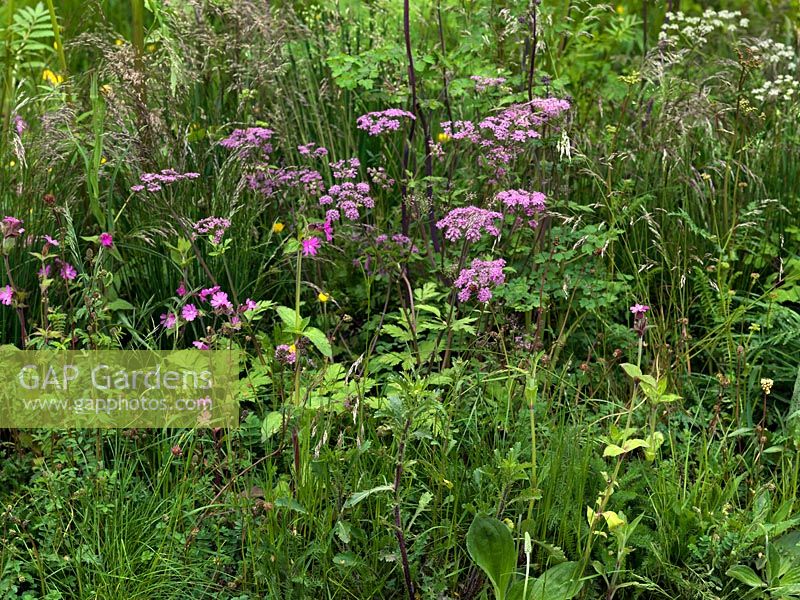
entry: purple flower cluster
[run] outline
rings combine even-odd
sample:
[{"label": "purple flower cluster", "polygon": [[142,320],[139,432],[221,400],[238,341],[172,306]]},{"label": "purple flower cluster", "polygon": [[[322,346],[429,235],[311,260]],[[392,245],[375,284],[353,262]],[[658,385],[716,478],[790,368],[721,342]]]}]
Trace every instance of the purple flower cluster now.
[{"label": "purple flower cluster", "polygon": [[[335,203],[338,210],[349,220],[354,221],[360,219],[359,208],[364,207],[369,208],[373,208],[375,204],[374,199],[369,196],[370,191],[369,184],[364,182],[354,183],[349,181],[339,184],[335,184],[328,188],[327,193],[319,198],[320,205],[327,206]],[[333,215],[336,211],[328,210],[326,220],[331,222],[339,219]]]},{"label": "purple flower cluster", "polygon": [[26,121],[19,115],[14,115],[14,127],[16,132],[19,137],[28,129],[28,125]]},{"label": "purple flower cluster", "polygon": [[451,241],[456,241],[464,237],[467,241],[474,242],[478,241],[485,232],[495,237],[500,236],[500,230],[495,221],[504,218],[501,213],[473,206],[452,209],[443,219],[436,223],[436,227],[444,230],[445,238]]},{"label": "purple flower cluster", "polygon": [[281,344],[276,347],[275,353],[275,357],[278,362],[283,364],[290,365],[296,363],[297,353],[294,345]]},{"label": "purple flower cluster", "polygon": [[333,171],[333,175],[335,179],[355,179],[358,174],[358,168],[360,167],[360,163],[359,159],[354,157],[350,159],[344,159],[331,163],[331,167]]},{"label": "purple flower cluster", "polygon": [[362,130],[368,131],[369,135],[374,136],[379,135],[385,132],[396,131],[401,127],[401,118],[408,118],[415,121],[415,116],[410,112],[395,108],[392,108],[381,111],[371,112],[357,118],[357,127]]},{"label": "purple flower cluster", "polygon": [[305,144],[297,147],[298,151],[301,155],[306,156],[322,157],[328,155],[328,149],[322,146],[318,146],[313,142],[309,143]]},{"label": "purple flower cluster", "polygon": [[161,191],[164,185],[168,185],[183,180],[193,180],[200,177],[199,173],[192,172],[180,173],[172,169],[165,169],[157,173],[144,173],[139,176],[143,184],[135,185],[130,188],[132,192],[143,192],[141,191],[156,192]]},{"label": "purple flower cluster", "polygon": [[210,235],[213,244],[218,245],[220,244],[225,233],[231,225],[230,219],[211,216],[200,220],[193,224],[193,228],[196,233],[200,235]]},{"label": "purple flower cluster", "polygon": [[375,242],[377,246],[384,246],[389,244],[390,242],[394,245],[404,250],[406,250],[412,253],[418,253],[419,251],[417,247],[409,237],[403,234],[394,234],[390,237],[385,234],[381,234],[375,237]]},{"label": "purple flower cluster", "polygon": [[305,192],[312,195],[318,195],[324,190],[323,179],[319,172],[309,168],[293,166],[289,167],[267,167],[246,177],[249,187],[269,197],[281,190],[301,189]]},{"label": "purple flower cluster", "polygon": [[259,151],[265,155],[272,153],[273,149],[272,145],[270,141],[274,133],[272,130],[261,127],[252,127],[244,129],[236,129],[226,138],[220,141],[220,145],[231,150],[239,150],[239,156],[244,157],[249,156],[251,153]]},{"label": "purple flower cluster", "polygon": [[536,228],[537,222],[531,218],[538,213],[544,212],[546,196],[540,192],[529,192],[525,190],[517,189],[512,189],[500,192],[496,196],[496,200],[502,204],[507,209],[530,218],[529,225]]},{"label": "purple flower cluster", "polygon": [[478,301],[484,303],[489,301],[492,297],[491,288],[501,285],[506,281],[503,270],[506,264],[503,259],[486,261],[474,258],[470,267],[462,270],[453,285],[459,289],[458,298],[460,302],[466,302],[475,294]]},{"label": "purple flower cluster", "polygon": [[496,87],[501,85],[506,82],[506,78],[500,77],[492,78],[494,77],[486,77],[475,75],[471,76],[471,78],[475,83],[475,91],[480,92],[486,91],[485,90],[490,87]]},{"label": "purple flower cluster", "polygon": [[505,174],[506,166],[527,149],[528,142],[540,137],[539,129],[545,123],[568,109],[570,105],[567,100],[552,98],[536,99],[530,102],[512,105],[491,116],[485,118],[476,124],[469,121],[441,122],[444,133],[455,140],[467,140],[480,147],[487,164],[494,168],[498,177]]}]

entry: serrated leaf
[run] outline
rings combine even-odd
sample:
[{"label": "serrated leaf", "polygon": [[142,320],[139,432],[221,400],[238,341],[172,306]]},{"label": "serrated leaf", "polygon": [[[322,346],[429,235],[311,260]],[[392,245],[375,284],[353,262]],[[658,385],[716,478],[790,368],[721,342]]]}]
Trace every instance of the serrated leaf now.
[{"label": "serrated leaf", "polygon": [[301,319],[294,309],[284,306],[276,306],[275,309],[284,325],[284,326],[293,331],[294,331]]},{"label": "serrated leaf", "polygon": [[303,332],[303,336],[310,340],[319,351],[327,358],[332,358],[332,347],[326,335],[319,329],[312,327],[308,327]]}]

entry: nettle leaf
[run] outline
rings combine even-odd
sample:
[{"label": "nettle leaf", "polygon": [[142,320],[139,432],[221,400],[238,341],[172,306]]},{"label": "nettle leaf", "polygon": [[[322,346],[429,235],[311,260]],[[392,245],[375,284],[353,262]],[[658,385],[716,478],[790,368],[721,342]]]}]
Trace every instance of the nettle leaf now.
[{"label": "nettle leaf", "polygon": [[284,306],[276,306],[275,309],[284,326],[293,331],[301,320],[295,309]]},{"label": "nettle leaf", "polygon": [[474,519],[468,531],[466,539],[468,552],[477,565],[486,573],[492,583],[496,600],[505,600],[510,580],[515,571],[517,558],[516,549],[510,532],[507,526],[497,519],[479,514]]},{"label": "nettle leaf", "polygon": [[332,348],[330,342],[324,332],[314,327],[308,327],[303,332],[304,337],[310,340],[319,351],[327,358],[332,358]]},{"label": "nettle leaf", "polygon": [[283,414],[278,411],[272,411],[266,415],[261,425],[261,441],[263,442],[269,439],[274,435],[281,430],[283,423]]},{"label": "nettle leaf", "polygon": [[765,587],[766,585],[759,577],[752,568],[745,565],[735,565],[726,571],[726,575],[743,583],[751,587]]}]

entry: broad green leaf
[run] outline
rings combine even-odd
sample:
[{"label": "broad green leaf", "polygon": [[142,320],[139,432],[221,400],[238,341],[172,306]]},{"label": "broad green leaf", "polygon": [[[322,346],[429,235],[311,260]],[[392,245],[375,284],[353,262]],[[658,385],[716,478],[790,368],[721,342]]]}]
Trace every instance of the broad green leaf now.
[{"label": "broad green leaf", "polygon": [[486,573],[493,585],[496,600],[505,600],[510,580],[515,571],[517,558],[516,549],[510,532],[507,526],[497,519],[485,515],[477,514],[474,519],[468,531],[466,539],[468,552],[477,565]]},{"label": "broad green leaf", "polygon": [[762,582],[758,575],[753,570],[753,569],[745,565],[735,565],[726,571],[726,575],[735,579],[751,587],[765,587],[766,584]]},{"label": "broad green leaf", "polygon": [[332,347],[326,335],[319,329],[313,327],[309,327],[303,331],[303,335],[312,342],[317,349],[327,358],[332,358]]},{"label": "broad green leaf", "polygon": [[294,331],[297,325],[301,320],[294,309],[283,306],[276,306],[275,309],[284,325],[290,330]]},{"label": "broad green leaf", "polygon": [[628,376],[632,378],[642,378],[642,372],[640,368],[636,365],[629,363],[622,363],[621,366]]},{"label": "broad green leaf", "polygon": [[281,430],[283,422],[283,416],[281,412],[277,411],[272,411],[266,415],[266,416],[262,422],[261,429],[261,440],[263,442],[269,439],[274,435]]},{"label": "broad green leaf", "polygon": [[578,576],[578,563],[573,561],[559,564],[549,569],[537,578],[532,587],[531,600],[570,600],[580,592],[582,584]]}]

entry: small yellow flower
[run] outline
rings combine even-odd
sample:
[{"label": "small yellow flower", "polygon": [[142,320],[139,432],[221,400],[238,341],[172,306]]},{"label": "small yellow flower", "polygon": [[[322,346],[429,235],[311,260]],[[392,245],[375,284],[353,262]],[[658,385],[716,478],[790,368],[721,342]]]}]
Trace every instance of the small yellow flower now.
[{"label": "small yellow flower", "polygon": [[112,93],[113,89],[111,85],[107,84],[105,84],[101,86],[101,92],[102,92],[107,95]]},{"label": "small yellow flower", "polygon": [[124,40],[117,38],[119,39],[116,39],[114,43],[115,43],[116,46],[120,46],[124,45]]},{"label": "small yellow flower", "polygon": [[617,14],[622,15],[625,13],[625,7],[622,5],[620,4],[616,6],[616,10]]},{"label": "small yellow flower", "polygon": [[509,530],[513,531],[514,529],[514,522],[509,518],[504,518],[503,523],[507,526]]},{"label": "small yellow flower", "polygon": [[106,164],[107,160],[104,156],[101,156],[100,163],[101,165]]},{"label": "small yellow flower", "polygon": [[289,347],[290,352],[292,353],[296,353],[297,349],[295,344],[291,344]]},{"label": "small yellow flower", "polygon": [[323,303],[327,303],[330,298],[329,295],[323,292],[319,292],[318,296],[318,300]]},{"label": "small yellow flower", "polygon": [[279,222],[275,222],[272,228],[273,233],[281,233],[285,227],[283,223]]},{"label": "small yellow flower", "polygon": [[606,511],[602,513],[605,519],[607,524],[610,531],[612,531],[618,527],[626,524],[626,521],[619,516],[615,511]]},{"label": "small yellow flower", "polygon": [[15,167],[16,165],[16,161],[12,160],[9,163],[9,167]]},{"label": "small yellow flower", "polygon": [[42,76],[42,79],[48,82],[54,86],[60,85],[63,81],[63,77],[49,69],[44,69]]},{"label": "small yellow flower", "polygon": [[147,51],[151,53],[155,52],[156,49],[156,45],[154,44],[149,44],[147,47]]},{"label": "small yellow flower", "polygon": [[437,141],[440,143],[445,143],[451,140],[451,136],[446,133],[442,132],[437,135]]},{"label": "small yellow flower", "polygon": [[54,42],[53,45],[54,50],[58,51],[58,42]]}]

